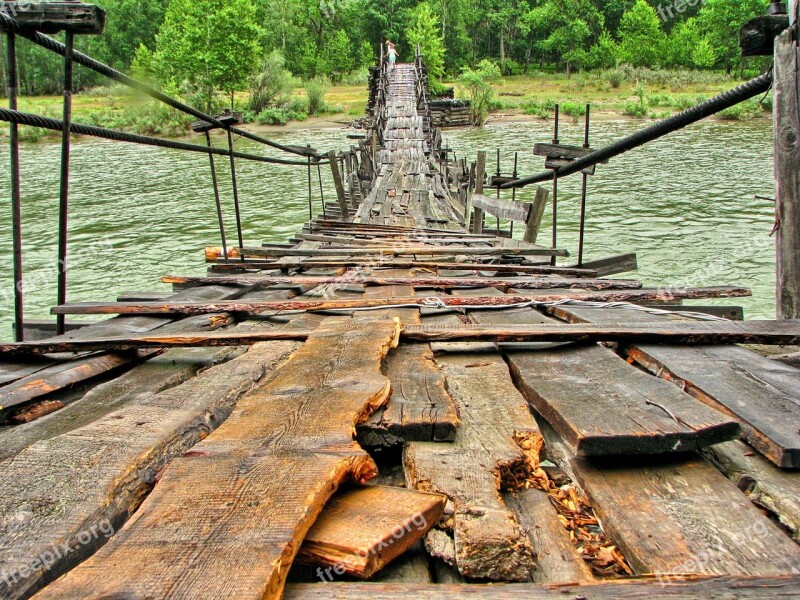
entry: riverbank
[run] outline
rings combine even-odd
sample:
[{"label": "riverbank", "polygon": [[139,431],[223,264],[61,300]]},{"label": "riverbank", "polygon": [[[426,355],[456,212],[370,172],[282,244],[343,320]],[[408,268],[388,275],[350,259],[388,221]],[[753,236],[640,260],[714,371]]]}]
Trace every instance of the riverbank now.
[{"label": "riverbank", "polygon": [[[662,119],[737,85],[742,81],[714,73],[650,71],[638,73],[612,72],[580,74],[568,78],[562,74],[545,74],[505,77],[491,84],[495,94],[491,105],[490,120],[495,122],[551,118],[555,104],[560,104],[563,113],[576,118],[582,116],[586,103],[591,104],[595,118]],[[152,101],[130,95],[121,86],[88,90],[74,96],[73,119],[77,122],[164,137],[181,137],[187,134],[191,118]],[[301,112],[284,124],[260,123],[254,115],[248,114],[248,127],[255,131],[271,132],[298,129],[340,127],[363,115],[368,96],[364,85],[333,85],[325,95],[326,112],[311,117]],[[19,103],[21,111],[59,118],[63,101],[61,96],[20,97]],[[744,120],[768,117],[772,99],[768,97],[763,101],[753,100],[726,111],[717,118],[732,120]],[[35,142],[47,138],[58,138],[59,133],[31,127],[21,127],[21,139],[26,142]],[[292,105],[301,106],[306,101],[305,90],[297,88],[291,98]],[[467,97],[456,81],[444,81],[445,87],[454,87],[458,98]],[[247,105],[247,94],[239,94],[236,98],[237,109]]]}]

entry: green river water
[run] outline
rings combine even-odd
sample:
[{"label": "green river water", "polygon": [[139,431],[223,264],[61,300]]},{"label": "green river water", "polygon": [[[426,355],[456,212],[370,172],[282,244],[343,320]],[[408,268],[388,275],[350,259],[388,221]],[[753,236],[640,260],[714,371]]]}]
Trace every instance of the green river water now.
[{"label": "green river water", "polygon": [[[767,119],[741,123],[711,121],[698,124],[600,166],[590,182],[586,250],[587,260],[628,252],[638,252],[640,270],[636,276],[647,284],[686,286],[733,284],[753,287],[753,297],[726,301],[744,305],[747,318],[774,317],[774,241],[769,236],[773,226],[774,204],[753,196],[773,196],[771,124]],[[205,271],[202,246],[219,244],[208,160],[204,155],[113,142],[84,140],[73,146],[70,218],[70,265],[68,295],[69,301],[112,300],[122,291],[167,290],[158,280],[164,274],[202,275]],[[21,148],[26,317],[44,318],[55,301],[57,220],[60,144],[38,143]],[[241,161],[237,163],[246,244],[284,240],[299,229],[308,216],[306,169]],[[532,121],[489,124],[485,128],[444,130],[444,139],[458,154],[473,159],[479,149],[490,152],[489,171],[495,170],[494,152],[501,147],[502,171],[510,171],[514,152],[518,150],[520,174],[540,173],[543,159],[532,157],[533,144],[551,139],[551,122]],[[13,312],[8,143],[0,145],[0,284],[0,339],[9,339]],[[580,177],[572,177],[559,184],[560,245],[576,254]],[[271,136],[281,142],[339,150],[349,147],[345,128],[282,131]],[[642,122],[620,119],[593,123],[592,145],[601,146],[644,126]],[[220,156],[220,171],[229,239],[235,238],[229,179]],[[561,142],[581,144],[582,126],[572,122],[562,125]],[[257,153],[274,152],[242,139],[236,149]],[[326,199],[335,197],[328,171],[323,171]],[[319,193],[315,179],[315,213],[319,212]],[[531,188],[518,195],[518,199],[531,199]],[[549,240],[550,230],[545,228],[539,240]]]}]

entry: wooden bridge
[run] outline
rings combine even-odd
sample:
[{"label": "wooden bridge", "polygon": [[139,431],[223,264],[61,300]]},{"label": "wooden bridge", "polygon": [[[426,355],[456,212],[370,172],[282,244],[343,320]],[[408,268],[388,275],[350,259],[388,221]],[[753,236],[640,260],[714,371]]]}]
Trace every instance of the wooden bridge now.
[{"label": "wooden bridge", "polygon": [[[52,339],[0,346],[0,406],[7,425],[0,433],[0,596],[48,598],[453,598],[794,597],[800,583],[800,430],[800,371],[732,343],[796,343],[800,338],[797,322],[731,322],[677,307],[683,299],[747,295],[746,288],[648,289],[636,280],[606,278],[630,267],[611,260],[573,265],[564,249],[535,244],[547,194],[541,190],[533,203],[502,201],[483,193],[501,183],[484,177],[485,155],[472,168],[449,161],[430,119],[425,64],[420,56],[413,64],[379,65],[373,73],[370,129],[356,151],[331,158],[338,199],[287,243],[207,251],[208,277],[169,276],[171,295],[130,294],[118,301],[63,304],[54,313],[120,315]],[[486,214],[521,222],[524,241],[485,228]]]}]

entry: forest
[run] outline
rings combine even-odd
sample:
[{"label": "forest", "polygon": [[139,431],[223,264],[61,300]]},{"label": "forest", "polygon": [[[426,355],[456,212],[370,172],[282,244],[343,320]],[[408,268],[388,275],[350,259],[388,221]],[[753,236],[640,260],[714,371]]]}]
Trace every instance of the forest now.
[{"label": "forest", "polygon": [[[715,72],[737,75],[764,67],[763,61],[744,65],[736,42],[739,25],[765,11],[769,0],[112,0],[96,0],[108,13],[104,35],[79,37],[77,48],[123,71],[145,78],[170,92],[208,110],[236,104],[238,93],[243,108],[253,115],[280,111],[292,118],[292,106],[287,106],[288,90],[304,85],[309,99],[303,111],[309,115],[322,108],[326,86],[342,83],[365,84],[368,66],[374,64],[382,42],[388,39],[397,44],[401,60],[411,58],[418,44],[422,50],[434,82],[463,78],[467,85],[477,77],[526,75],[534,72],[566,74],[627,68]],[[23,95],[54,95],[60,93],[62,66],[59,58],[31,44],[21,44],[18,61]],[[106,84],[87,70],[77,69],[77,84],[83,89]]]}]

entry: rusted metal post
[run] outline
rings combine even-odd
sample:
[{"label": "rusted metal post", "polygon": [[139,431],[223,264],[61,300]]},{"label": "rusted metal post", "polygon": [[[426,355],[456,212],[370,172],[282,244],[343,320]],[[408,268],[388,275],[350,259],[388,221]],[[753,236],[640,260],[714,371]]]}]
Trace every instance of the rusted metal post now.
[{"label": "rusted metal post", "polygon": [[[222,245],[225,261],[229,262],[224,224],[218,181],[215,165],[214,153],[209,153],[212,181],[214,190],[214,194]],[[212,143],[209,131],[207,128],[205,134],[208,148],[212,148]]]},{"label": "rusted metal post", "polygon": [[[10,150],[11,184],[12,230],[14,293],[15,304],[14,311],[14,328],[16,341],[24,341],[24,295],[22,249],[21,214],[19,136],[18,125],[10,122],[9,136]],[[17,90],[18,86],[16,48],[16,37],[14,33],[7,32],[7,92],[9,108],[17,111]]]},{"label": "rusted metal post", "polygon": [[[579,239],[578,267],[582,266],[584,253],[585,226],[588,180],[589,174],[585,170],[582,174],[581,206],[580,209]],[[588,150],[590,147],[589,141],[590,125],[590,113],[591,107],[589,103],[586,106],[585,122],[584,141],[583,148]]]},{"label": "rusted metal post", "polygon": [[[557,247],[557,216],[558,184],[558,179],[557,170],[553,170],[552,193],[552,241],[551,243],[553,248]],[[553,144],[556,145],[560,144],[559,135],[560,106],[556,104],[554,118],[554,131]],[[551,257],[551,265],[556,266],[556,256]]]},{"label": "rusted metal post", "polygon": [[[234,146],[233,134],[230,127],[226,128],[228,140],[230,163],[234,205],[236,221],[238,240],[240,248],[244,247],[240,208],[238,190],[238,186],[235,163]],[[240,261],[245,262],[243,254]]]},{"label": "rusted metal post", "polygon": [[[313,229],[313,217],[312,194],[312,186],[311,163],[311,158],[309,155],[308,158],[307,177],[308,195],[309,222],[309,227]],[[310,148],[310,144],[306,147]]]},{"label": "rusted metal post", "polygon": [[[67,295],[67,254],[68,232],[69,183],[70,171],[70,127],[72,112],[73,70],[74,33],[68,30],[65,35],[64,82],[64,96],[60,186],[59,207],[58,265],[58,276],[57,305],[65,304]],[[57,314],[56,329],[57,335],[65,334],[65,315]]]},{"label": "rusted metal post", "polygon": [[777,319],[800,319],[800,77],[798,71],[800,67],[800,50],[798,46],[798,0],[792,0],[790,11],[791,27],[777,37],[775,41],[774,72],[774,143],[776,195]]}]

